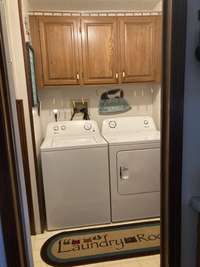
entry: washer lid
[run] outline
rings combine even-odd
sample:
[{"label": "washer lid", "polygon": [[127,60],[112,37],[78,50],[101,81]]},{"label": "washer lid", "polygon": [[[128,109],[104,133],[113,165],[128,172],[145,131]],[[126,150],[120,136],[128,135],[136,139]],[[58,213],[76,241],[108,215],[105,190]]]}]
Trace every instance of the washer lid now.
[{"label": "washer lid", "polygon": [[41,151],[49,151],[53,150],[53,151],[57,150],[68,149],[89,148],[103,146],[107,146],[107,144],[105,140],[100,136],[91,136],[87,137],[81,136],[76,136],[72,137],[68,137],[70,138],[62,137],[56,137],[46,138],[41,147]]},{"label": "washer lid", "polygon": [[94,121],[68,121],[64,122],[50,123],[47,128],[47,134],[45,139],[41,147],[41,151],[58,150],[65,149],[80,148],[84,148],[101,146],[105,146],[108,144],[100,134],[97,123]]},{"label": "washer lid", "polygon": [[89,138],[85,137],[81,138],[81,137],[79,138],[67,138],[69,139],[63,138],[53,138],[52,143],[52,147],[57,147],[74,146],[72,147],[76,146],[89,145],[93,145],[97,144],[97,142],[94,137]]}]

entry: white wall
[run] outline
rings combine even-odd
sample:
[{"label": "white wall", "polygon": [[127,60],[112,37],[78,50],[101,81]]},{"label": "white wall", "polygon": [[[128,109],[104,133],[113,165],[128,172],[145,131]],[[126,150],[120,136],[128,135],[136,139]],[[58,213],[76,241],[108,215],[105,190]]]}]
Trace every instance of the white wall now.
[{"label": "white wall", "polygon": [[26,41],[29,41],[29,36],[27,30],[26,32],[26,27],[25,23],[28,18],[28,14],[27,14],[30,7],[29,4],[28,0],[21,0],[22,8],[22,12],[24,23],[25,37]]},{"label": "white wall", "polygon": [[74,1],[70,0],[37,0],[29,0],[30,4],[31,10],[150,10],[160,1],[158,0],[122,0],[100,0],[102,1],[96,0],[78,0]]},{"label": "white wall", "polygon": [[33,146],[31,132],[30,120],[29,113],[28,100],[26,82],[24,63],[23,54],[21,34],[20,28],[20,24],[18,10],[18,0],[10,0],[5,2],[6,6],[7,16],[8,34],[9,38],[9,46],[14,78],[15,89],[16,99],[22,99],[24,104],[24,108],[26,127],[27,140],[29,157],[29,162],[31,178],[31,183],[33,192],[34,211],[36,226],[36,231],[40,233],[40,224],[39,220],[40,216],[39,211],[37,190],[36,181],[36,176],[34,163]]},{"label": "white wall", "polygon": [[200,62],[195,61],[194,53],[198,40],[198,34],[200,30],[200,23],[197,19],[197,13],[200,8],[200,0],[188,0],[187,41],[186,66],[186,75],[184,113],[184,141],[183,162],[182,209],[183,214],[182,217],[183,221],[182,244],[182,267],[195,267],[196,249],[196,229],[197,217],[195,213],[190,207],[189,203],[192,196],[200,196],[200,124],[199,120],[200,108]]},{"label": "white wall", "polygon": [[157,127],[160,131],[161,127],[161,89],[159,86],[157,89],[156,87],[153,94],[153,98],[152,115],[153,117]]},{"label": "white wall", "polygon": [[160,1],[154,6],[153,10],[156,11],[162,11],[163,7],[163,1],[162,0]]},{"label": "white wall", "polygon": [[[103,120],[110,117],[129,116],[153,115],[153,106],[154,92],[157,91],[159,86],[155,84],[128,84],[124,85],[90,86],[61,87],[48,89],[46,88],[40,91],[40,97],[42,110],[41,111],[42,124],[43,132],[43,137],[46,131],[46,127],[49,122],[54,121],[53,113],[53,109],[59,109],[61,115],[60,120],[70,120],[72,113],[71,100],[75,99],[79,99],[83,98],[89,101],[89,111],[91,119],[96,120],[100,128]],[[125,98],[131,106],[132,108],[130,111],[116,115],[109,115],[105,116],[99,115],[98,109],[100,97],[102,93],[108,89],[112,89],[114,88],[121,88],[124,90]],[[156,104],[154,111],[157,107],[159,109]]]}]

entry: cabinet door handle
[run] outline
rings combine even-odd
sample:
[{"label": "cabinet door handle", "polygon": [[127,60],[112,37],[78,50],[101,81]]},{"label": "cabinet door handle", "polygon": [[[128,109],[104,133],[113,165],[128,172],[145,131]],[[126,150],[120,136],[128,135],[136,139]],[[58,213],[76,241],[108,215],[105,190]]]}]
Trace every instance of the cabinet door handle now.
[{"label": "cabinet door handle", "polygon": [[76,76],[77,80],[78,82],[80,80],[80,76],[78,72]]},{"label": "cabinet door handle", "polygon": [[129,178],[129,171],[128,167],[123,167],[125,166],[121,167],[120,168],[120,178],[123,180],[128,180]]},{"label": "cabinet door handle", "polygon": [[124,70],[122,74],[123,78],[127,77],[126,76],[126,74]]},{"label": "cabinet door handle", "polygon": [[116,78],[118,81],[119,77],[119,73],[116,73]]}]

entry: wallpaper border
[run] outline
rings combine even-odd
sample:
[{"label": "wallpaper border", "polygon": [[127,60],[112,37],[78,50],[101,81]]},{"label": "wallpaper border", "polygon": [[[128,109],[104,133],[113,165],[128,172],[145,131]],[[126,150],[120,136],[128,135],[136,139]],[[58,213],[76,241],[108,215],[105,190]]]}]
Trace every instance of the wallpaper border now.
[{"label": "wallpaper border", "polygon": [[145,16],[158,16],[162,15],[162,12],[160,11],[136,11],[132,10],[134,11],[127,10],[129,11],[124,10],[126,11],[34,11],[28,12],[28,15],[31,16],[75,16],[79,17],[90,16],[96,17],[103,16]]}]

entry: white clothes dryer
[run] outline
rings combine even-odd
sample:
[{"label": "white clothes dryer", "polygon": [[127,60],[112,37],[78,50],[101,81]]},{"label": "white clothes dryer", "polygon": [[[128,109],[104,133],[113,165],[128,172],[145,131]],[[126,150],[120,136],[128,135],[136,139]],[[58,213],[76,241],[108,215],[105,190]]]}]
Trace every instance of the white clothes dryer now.
[{"label": "white clothes dryer", "polygon": [[112,222],[128,221],[133,220],[151,218],[160,216],[160,133],[156,128],[154,121],[151,117],[124,117],[105,120],[102,127],[102,134],[109,144],[110,180],[111,178],[111,206]]}]

